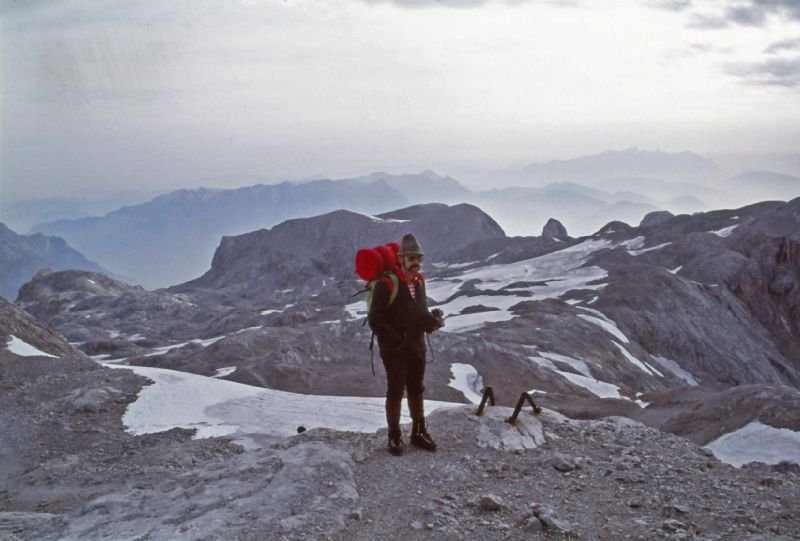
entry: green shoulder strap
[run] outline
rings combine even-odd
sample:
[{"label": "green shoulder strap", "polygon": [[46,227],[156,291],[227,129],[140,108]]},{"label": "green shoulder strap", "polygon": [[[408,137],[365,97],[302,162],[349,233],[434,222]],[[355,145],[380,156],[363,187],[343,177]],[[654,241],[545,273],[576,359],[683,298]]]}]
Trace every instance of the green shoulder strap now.
[{"label": "green shoulder strap", "polygon": [[382,282],[386,283],[390,291],[389,306],[391,306],[396,298],[399,290],[399,279],[395,272],[386,272],[380,277],[369,282],[366,294],[366,300],[369,313],[371,306],[373,297],[374,289],[378,282]]}]

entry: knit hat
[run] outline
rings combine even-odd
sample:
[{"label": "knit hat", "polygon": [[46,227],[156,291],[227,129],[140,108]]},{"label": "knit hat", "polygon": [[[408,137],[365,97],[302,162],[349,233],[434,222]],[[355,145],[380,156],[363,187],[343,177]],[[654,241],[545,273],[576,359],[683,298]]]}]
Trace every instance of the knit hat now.
[{"label": "knit hat", "polygon": [[423,255],[422,249],[413,234],[407,234],[402,238],[400,249],[398,253],[399,256],[416,255]]}]

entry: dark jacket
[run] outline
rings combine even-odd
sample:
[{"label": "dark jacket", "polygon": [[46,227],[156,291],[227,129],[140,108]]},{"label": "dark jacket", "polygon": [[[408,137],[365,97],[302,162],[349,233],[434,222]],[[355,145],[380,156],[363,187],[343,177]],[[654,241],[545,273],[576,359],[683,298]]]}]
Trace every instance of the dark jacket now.
[{"label": "dark jacket", "polygon": [[[426,353],[424,339],[424,333],[437,330],[437,321],[428,311],[424,282],[420,279],[416,281],[410,278],[408,283],[399,277],[397,295],[393,303],[389,305],[390,294],[389,287],[385,282],[381,281],[374,286],[371,306],[368,320],[371,328],[377,337],[381,356],[385,360],[406,356],[415,356],[424,360]],[[417,299],[412,298],[408,288],[413,282]]]}]

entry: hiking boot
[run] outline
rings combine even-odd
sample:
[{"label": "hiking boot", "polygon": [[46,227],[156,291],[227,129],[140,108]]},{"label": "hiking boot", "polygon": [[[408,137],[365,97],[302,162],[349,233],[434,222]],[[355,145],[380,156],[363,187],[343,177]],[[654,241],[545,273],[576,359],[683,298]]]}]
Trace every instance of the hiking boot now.
[{"label": "hiking boot", "polygon": [[399,456],[403,454],[405,448],[402,436],[402,433],[399,429],[395,430],[390,430],[388,437],[388,450],[391,454],[395,456]]},{"label": "hiking boot", "polygon": [[437,450],[437,445],[427,431],[425,425],[424,421],[413,422],[412,434],[410,440],[411,444],[419,448],[432,452]]}]

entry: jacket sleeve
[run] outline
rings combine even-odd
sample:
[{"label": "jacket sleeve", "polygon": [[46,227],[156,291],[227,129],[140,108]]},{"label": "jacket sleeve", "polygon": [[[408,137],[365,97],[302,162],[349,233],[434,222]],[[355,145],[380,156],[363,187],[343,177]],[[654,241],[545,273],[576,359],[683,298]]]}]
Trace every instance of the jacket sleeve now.
[{"label": "jacket sleeve", "polygon": [[430,312],[427,303],[426,289],[424,280],[419,282],[420,286],[417,292],[419,303],[423,313],[423,328],[426,333],[431,333],[440,328],[438,322]]},{"label": "jacket sleeve", "polygon": [[388,285],[380,280],[374,287],[371,306],[368,316],[369,327],[388,348],[397,348],[403,343],[403,337],[398,330],[391,325],[388,320],[388,315],[390,294]]}]

